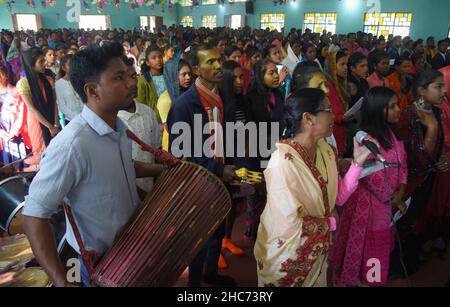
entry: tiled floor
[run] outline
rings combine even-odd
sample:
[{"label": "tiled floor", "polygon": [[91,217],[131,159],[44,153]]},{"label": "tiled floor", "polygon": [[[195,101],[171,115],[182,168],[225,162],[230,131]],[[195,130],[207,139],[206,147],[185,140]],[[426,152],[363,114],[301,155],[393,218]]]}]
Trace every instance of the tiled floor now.
[{"label": "tiled floor", "polygon": [[[244,226],[244,220],[242,216],[236,221],[233,233],[234,243],[245,250],[245,254],[241,256],[235,256],[228,252],[224,254],[230,268],[218,271],[220,274],[232,276],[236,280],[238,287],[253,287],[257,286],[256,263],[253,254],[253,245],[243,240]],[[429,255],[419,271],[410,277],[410,285],[416,287],[441,287],[445,285],[450,275],[450,257],[448,253],[444,256]],[[389,281],[387,287],[407,287],[409,283],[404,279],[401,279],[393,281]],[[186,269],[176,284],[176,286],[186,286],[188,273]]]}]

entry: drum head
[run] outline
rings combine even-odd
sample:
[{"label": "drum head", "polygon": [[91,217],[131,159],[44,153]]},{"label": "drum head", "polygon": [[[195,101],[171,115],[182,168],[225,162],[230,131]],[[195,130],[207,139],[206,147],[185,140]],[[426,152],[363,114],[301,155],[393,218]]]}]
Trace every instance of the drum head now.
[{"label": "drum head", "polygon": [[16,281],[10,286],[15,287],[49,287],[51,284],[48,274],[41,268],[31,267],[25,269],[22,274],[20,274]]},{"label": "drum head", "polygon": [[24,236],[16,239],[11,237],[11,243],[5,244],[2,248],[0,255],[0,268],[8,265],[14,262],[29,262],[34,256],[29,242],[27,238]]},{"label": "drum head", "polygon": [[[29,186],[29,179],[21,176],[14,176],[4,180],[0,182],[0,227],[4,230],[11,234],[23,232],[21,228],[22,223],[21,216],[16,221],[16,216],[18,212],[23,208],[25,196],[28,194]],[[13,224],[13,229],[12,231],[8,228]]]},{"label": "drum head", "polygon": [[[15,215],[11,217],[11,219],[9,223],[8,232],[11,235],[22,234],[24,233],[23,224],[23,216],[21,210],[19,210]],[[21,204],[19,208],[20,209],[22,209],[24,204]]]}]

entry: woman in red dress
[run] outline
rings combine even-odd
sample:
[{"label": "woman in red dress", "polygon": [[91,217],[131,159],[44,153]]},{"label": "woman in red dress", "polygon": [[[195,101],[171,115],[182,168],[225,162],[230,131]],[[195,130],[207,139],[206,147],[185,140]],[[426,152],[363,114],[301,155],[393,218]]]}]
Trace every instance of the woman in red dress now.
[{"label": "woman in red dress", "polygon": [[420,225],[423,230],[428,232],[430,241],[433,240],[433,248],[439,252],[445,253],[448,243],[447,241],[450,234],[450,190],[449,186],[450,178],[449,164],[450,150],[450,95],[449,91],[450,87],[450,65],[446,68],[441,70],[444,75],[444,82],[439,86],[445,86],[447,94],[442,103],[437,106],[441,111],[441,120],[444,138],[444,145],[443,143],[441,158],[437,165],[437,171],[433,189],[422,220]]},{"label": "woman in red dress", "polygon": [[348,72],[348,62],[349,58],[343,51],[339,51],[330,54],[328,72],[330,80],[328,80],[327,85],[329,89],[329,98],[335,119],[334,122],[333,134],[336,139],[339,155],[343,154],[346,149],[345,129],[346,123],[350,122],[353,118],[347,118],[344,114],[348,109],[351,98],[348,92],[347,78]]}]

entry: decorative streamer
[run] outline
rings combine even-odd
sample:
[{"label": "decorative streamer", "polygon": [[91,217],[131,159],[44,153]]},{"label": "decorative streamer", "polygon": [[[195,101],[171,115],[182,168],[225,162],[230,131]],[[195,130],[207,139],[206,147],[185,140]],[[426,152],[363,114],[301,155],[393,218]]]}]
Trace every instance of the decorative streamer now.
[{"label": "decorative streamer", "polygon": [[145,6],[150,7],[152,9],[154,9],[155,1],[156,0],[146,0],[144,1],[145,5]]},{"label": "decorative streamer", "polygon": [[132,9],[136,9],[138,6],[137,2],[134,0],[132,0],[130,3],[130,8]]},{"label": "decorative streamer", "polygon": [[89,11],[90,7],[89,6],[89,2],[87,0],[83,0],[83,6],[85,10],[85,11]]},{"label": "decorative streamer", "polygon": [[7,9],[11,14],[12,10],[12,4],[15,4],[15,1],[13,0],[8,0],[7,5]]},{"label": "decorative streamer", "polygon": [[105,0],[98,0],[97,3],[97,11],[100,12],[101,12],[101,10],[105,9],[106,3],[105,5]]},{"label": "decorative streamer", "polygon": [[277,4],[281,5],[286,4],[287,0],[273,0],[274,6],[278,5]]},{"label": "decorative streamer", "polygon": [[27,5],[31,7],[35,10],[36,9],[36,5],[34,0],[28,0],[26,3]]}]

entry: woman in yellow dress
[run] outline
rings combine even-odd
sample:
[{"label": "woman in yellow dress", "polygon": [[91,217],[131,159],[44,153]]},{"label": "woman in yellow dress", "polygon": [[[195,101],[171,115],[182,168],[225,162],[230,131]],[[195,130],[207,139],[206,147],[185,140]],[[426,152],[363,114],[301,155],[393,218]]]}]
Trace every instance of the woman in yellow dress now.
[{"label": "woman in yellow dress", "polygon": [[167,118],[173,102],[189,88],[193,81],[192,76],[191,69],[188,63],[183,60],[175,61],[177,60],[171,60],[164,65],[165,74],[170,81],[167,91],[163,92],[159,98],[157,104],[157,106],[163,127],[162,148],[168,152],[169,142],[169,135],[166,124]]},{"label": "woman in yellow dress", "polygon": [[326,143],[324,139],[332,134],[334,118],[328,98],[322,90],[307,88],[298,90],[287,99],[285,110],[286,129],[283,135],[286,139],[279,142],[275,151],[272,155],[267,168],[264,172],[267,189],[267,203],[262,214],[254,251],[257,262],[258,285],[290,287],[307,286],[327,286],[327,258],[330,247],[332,231],[336,229],[335,204],[343,205],[351,194],[357,189],[359,176],[362,170],[361,166],[367,159],[371,152],[354,141],[354,159],[350,168],[343,179],[339,178],[335,149]]}]

